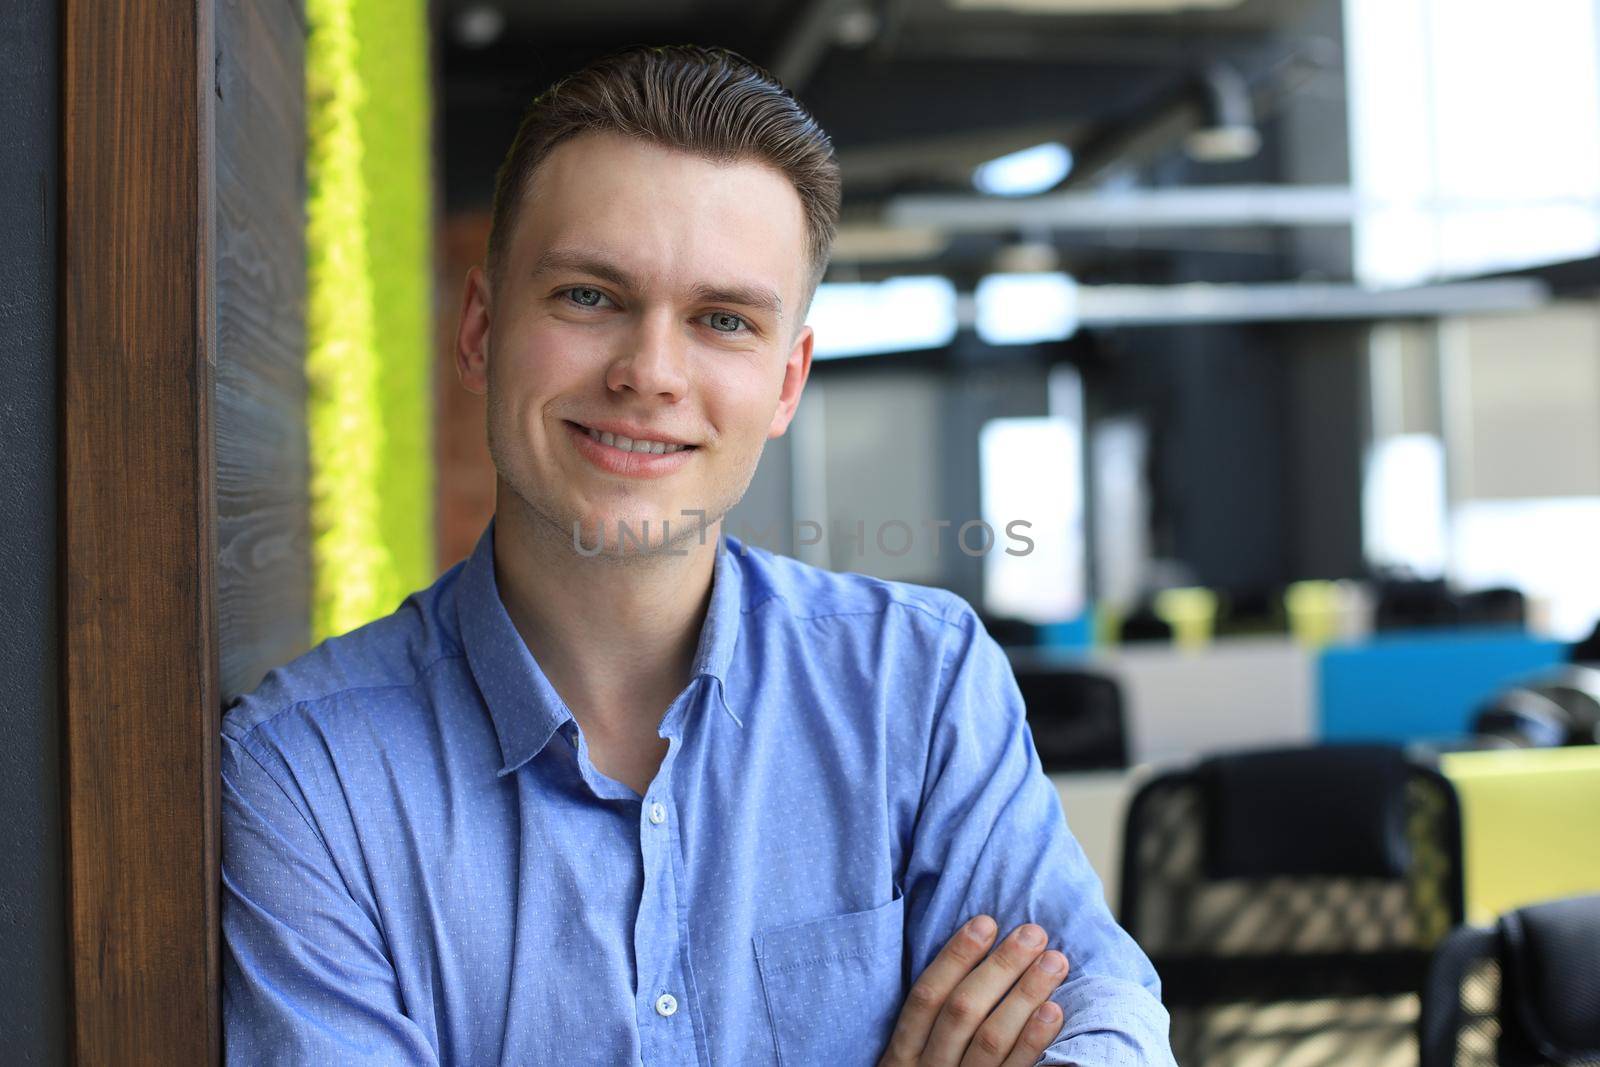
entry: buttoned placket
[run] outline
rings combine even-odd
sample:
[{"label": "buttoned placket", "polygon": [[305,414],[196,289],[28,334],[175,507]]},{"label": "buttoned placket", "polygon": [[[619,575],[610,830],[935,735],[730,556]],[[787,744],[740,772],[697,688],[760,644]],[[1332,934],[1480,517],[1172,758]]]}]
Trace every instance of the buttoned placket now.
[{"label": "buttoned placket", "polygon": [[663,717],[662,734],[668,741],[668,750],[653,781],[637,804],[643,884],[635,931],[635,957],[637,969],[636,1005],[643,1062],[647,1065],[704,1065],[707,1057],[701,1006],[695,991],[689,952],[677,819],[672,786],[673,769],[683,742],[681,734],[684,721],[705,713],[703,703],[710,688],[696,678]]}]

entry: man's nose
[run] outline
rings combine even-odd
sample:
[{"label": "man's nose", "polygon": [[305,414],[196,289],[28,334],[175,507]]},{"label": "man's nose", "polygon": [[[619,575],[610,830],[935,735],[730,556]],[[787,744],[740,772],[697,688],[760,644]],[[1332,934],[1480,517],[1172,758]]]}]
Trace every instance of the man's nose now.
[{"label": "man's nose", "polygon": [[670,400],[681,399],[687,391],[687,364],[689,339],[685,336],[682,324],[671,310],[649,312],[639,317],[636,328],[624,339],[624,349],[613,358],[607,374],[607,387],[615,391],[631,390],[643,396],[654,396]]}]

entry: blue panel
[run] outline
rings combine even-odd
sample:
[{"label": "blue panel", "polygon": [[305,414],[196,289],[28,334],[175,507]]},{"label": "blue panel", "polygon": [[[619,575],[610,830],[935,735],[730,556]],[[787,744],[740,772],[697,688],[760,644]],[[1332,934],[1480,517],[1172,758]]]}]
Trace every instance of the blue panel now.
[{"label": "blue panel", "polygon": [[1383,740],[1400,742],[1465,735],[1475,709],[1498,689],[1564,660],[1567,645],[1515,631],[1455,631],[1382,636],[1364,644],[1328,648],[1319,663],[1319,690],[1322,735],[1325,740]]},{"label": "blue panel", "polygon": [[1086,649],[1094,645],[1095,627],[1095,618],[1093,609],[1089,608],[1075,618],[1061,622],[1046,624],[1040,628],[1040,644],[1046,647],[1057,649]]}]

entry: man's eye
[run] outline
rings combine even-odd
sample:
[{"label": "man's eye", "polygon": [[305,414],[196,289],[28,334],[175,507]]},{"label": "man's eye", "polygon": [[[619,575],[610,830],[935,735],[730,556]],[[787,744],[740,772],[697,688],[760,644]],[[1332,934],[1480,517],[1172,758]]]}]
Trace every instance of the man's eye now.
[{"label": "man's eye", "polygon": [[594,307],[607,298],[599,290],[587,287],[576,287],[562,291],[572,302],[584,307]]},{"label": "man's eye", "polygon": [[731,333],[738,332],[740,328],[746,326],[745,321],[739,316],[729,313],[715,312],[709,314],[708,319],[712,325],[712,328],[718,332]]}]

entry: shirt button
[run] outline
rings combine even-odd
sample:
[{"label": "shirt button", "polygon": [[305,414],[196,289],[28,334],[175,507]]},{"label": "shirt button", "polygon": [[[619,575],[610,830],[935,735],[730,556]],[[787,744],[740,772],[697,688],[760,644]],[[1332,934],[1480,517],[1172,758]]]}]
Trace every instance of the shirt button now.
[{"label": "shirt button", "polygon": [[673,1015],[676,1011],[678,1006],[676,999],[670,994],[662,994],[657,1000],[655,1004],[655,1008],[659,1015],[666,1017]]},{"label": "shirt button", "polygon": [[652,824],[661,825],[666,819],[667,815],[665,807],[659,801],[651,804],[649,811],[649,818]]}]

